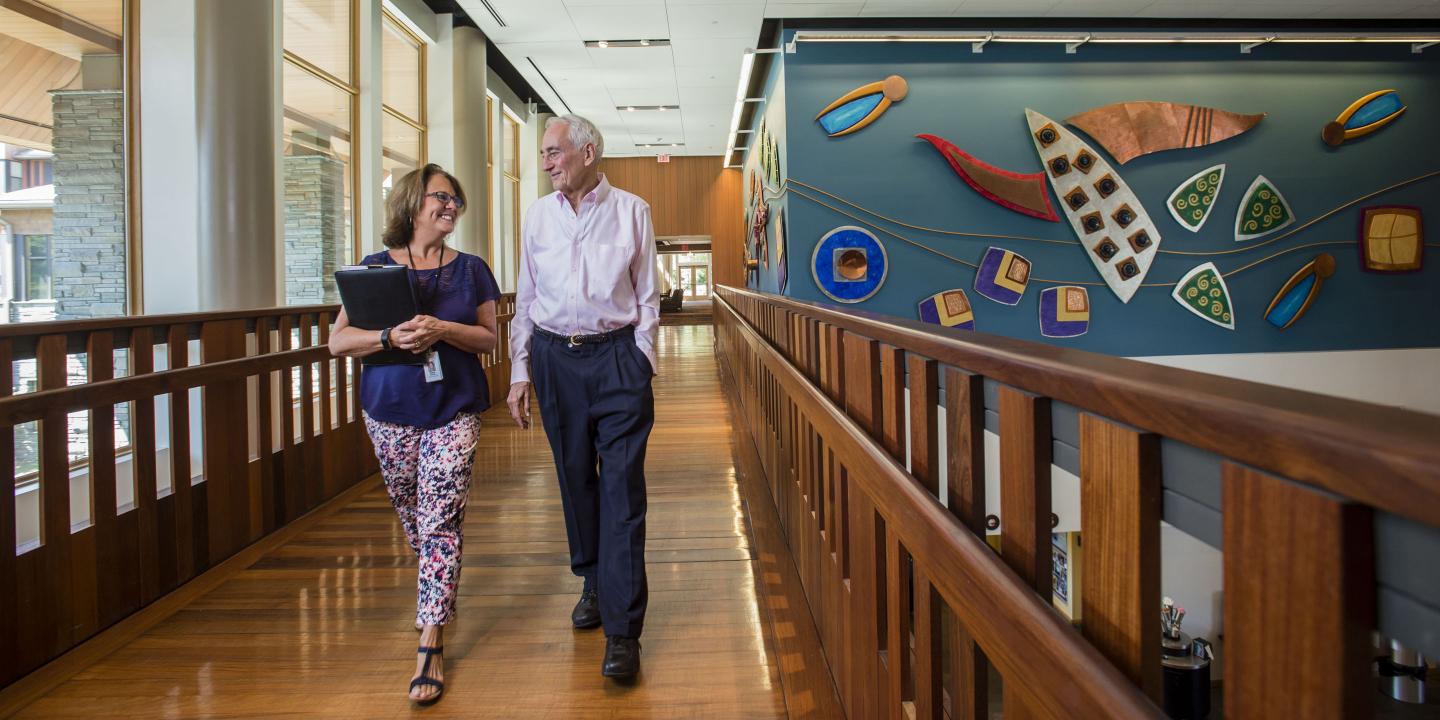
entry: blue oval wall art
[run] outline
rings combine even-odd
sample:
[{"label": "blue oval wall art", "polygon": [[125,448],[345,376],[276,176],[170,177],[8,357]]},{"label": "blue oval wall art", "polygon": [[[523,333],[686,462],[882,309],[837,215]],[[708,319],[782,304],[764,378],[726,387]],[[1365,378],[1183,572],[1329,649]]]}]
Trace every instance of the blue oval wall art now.
[{"label": "blue oval wall art", "polygon": [[1333,121],[1325,125],[1322,131],[1322,140],[1332,146],[1338,146],[1347,141],[1370,134],[1389,124],[1405,112],[1406,108],[1395,89],[1386,89],[1370,93],[1358,99],[1348,107]]},{"label": "blue oval wall art", "polygon": [[892,103],[901,101],[908,93],[908,83],[899,75],[892,75],[883,80],[870,83],[854,89],[827,105],[815,118],[831,138],[852,133],[864,128],[880,117]]}]

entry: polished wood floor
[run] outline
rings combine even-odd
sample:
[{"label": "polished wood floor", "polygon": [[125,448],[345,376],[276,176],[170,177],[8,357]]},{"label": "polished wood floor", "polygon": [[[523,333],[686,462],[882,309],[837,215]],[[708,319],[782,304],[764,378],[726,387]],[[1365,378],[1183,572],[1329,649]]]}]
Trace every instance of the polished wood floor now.
[{"label": "polished wood floor", "polygon": [[[716,368],[711,326],[689,325],[662,327],[656,427],[649,446],[648,568],[651,592],[639,682],[627,687],[600,677],[604,637],[599,631],[574,631],[567,618],[581,585],[569,572],[559,495],[543,430],[518,431],[499,407],[486,414],[467,519],[459,616],[446,635],[446,695],[436,706],[420,709],[404,697],[414,664],[415,563],[377,481],[348,503],[93,663],[19,711],[17,717],[243,717],[294,715],[354,718],[414,715],[504,718],[750,718],[831,716],[837,707],[804,605],[782,581],[791,570],[786,553],[756,552],[736,468],[740,446]],[[771,607],[786,612],[776,633]]]}]

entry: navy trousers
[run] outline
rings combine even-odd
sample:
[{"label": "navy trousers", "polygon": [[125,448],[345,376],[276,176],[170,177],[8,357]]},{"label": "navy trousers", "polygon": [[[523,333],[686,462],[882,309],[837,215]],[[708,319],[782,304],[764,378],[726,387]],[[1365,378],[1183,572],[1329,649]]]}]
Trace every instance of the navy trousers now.
[{"label": "navy trousers", "polygon": [[568,342],[536,333],[532,336],[530,358],[533,385],[554,459],[560,486],[573,572],[584,579],[586,588],[596,590],[605,634],[636,638],[641,635],[648,599],[644,546],[647,504],[644,468],[647,441],[655,420],[650,362],[636,346],[632,329],[614,332],[610,341],[571,347]]}]

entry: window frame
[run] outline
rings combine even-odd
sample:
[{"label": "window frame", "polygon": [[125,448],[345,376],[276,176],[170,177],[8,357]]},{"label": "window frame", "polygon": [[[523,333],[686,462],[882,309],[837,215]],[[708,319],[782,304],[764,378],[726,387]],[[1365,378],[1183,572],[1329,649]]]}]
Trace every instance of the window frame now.
[{"label": "window frame", "polygon": [[[363,154],[359,149],[361,130],[360,88],[357,82],[347,82],[284,47],[283,31],[281,37],[282,61],[350,95],[349,112],[350,179],[351,195],[350,222],[350,264],[355,262],[365,253],[359,231],[365,203],[364,194],[359,191],[361,184],[361,165]],[[349,0],[349,77],[357,81],[361,73],[359,60],[361,0]],[[284,101],[283,80],[280,95],[283,109]],[[280,13],[284,13],[283,0],[281,0]]]},{"label": "window frame", "polygon": [[[506,172],[501,164],[500,181],[511,185],[511,199],[512,227],[511,248],[512,254],[508,264],[514,275],[517,284],[520,261],[520,239],[521,233],[520,210],[520,171],[522,163],[520,153],[522,129],[525,125],[512,115],[502,104],[500,116],[502,123],[507,123],[513,127],[511,151],[513,155],[514,174]],[[504,198],[503,188],[500,196]]]},{"label": "window frame", "polygon": [[[385,32],[387,26],[393,28],[416,45],[419,58],[419,102],[420,118],[413,118],[384,102],[384,88],[382,83],[380,91],[382,113],[415,129],[419,135],[419,156],[417,160],[421,168],[428,162],[428,44],[416,34],[387,8],[382,7],[381,32]],[[382,140],[381,154],[383,158],[385,148]],[[381,62],[384,63],[382,39],[382,51]],[[381,165],[383,170],[383,159]]]},{"label": "window frame", "polygon": [[[53,300],[54,296],[53,263],[53,236],[41,234],[14,234],[12,242],[15,254],[16,280],[12,293],[16,301]],[[38,260],[44,260],[51,275],[47,282],[47,297],[31,297],[31,283],[32,263]],[[43,258],[35,257],[31,254],[31,238],[44,238],[45,253]]]}]

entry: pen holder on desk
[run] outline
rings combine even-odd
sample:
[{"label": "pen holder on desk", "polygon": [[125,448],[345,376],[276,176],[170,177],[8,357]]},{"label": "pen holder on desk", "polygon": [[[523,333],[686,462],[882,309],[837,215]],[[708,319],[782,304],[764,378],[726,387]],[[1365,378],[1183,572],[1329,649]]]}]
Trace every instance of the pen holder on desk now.
[{"label": "pen holder on desk", "polygon": [[1163,704],[1167,716],[1176,720],[1204,720],[1210,714],[1210,681],[1211,653],[1210,644],[1204,639],[1192,640],[1189,635],[1177,631],[1176,638],[1162,633]]}]

